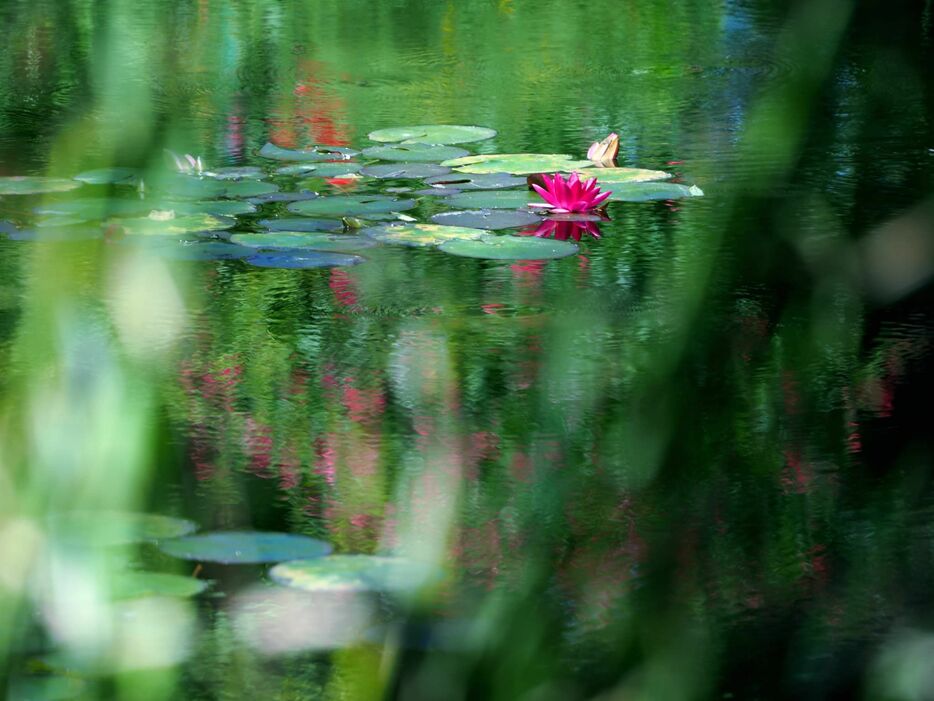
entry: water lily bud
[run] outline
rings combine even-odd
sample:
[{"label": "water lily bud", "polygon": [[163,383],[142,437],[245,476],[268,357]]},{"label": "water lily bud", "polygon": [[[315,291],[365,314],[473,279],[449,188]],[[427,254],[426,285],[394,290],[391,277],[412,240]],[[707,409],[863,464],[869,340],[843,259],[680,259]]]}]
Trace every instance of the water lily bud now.
[{"label": "water lily bud", "polygon": [[587,153],[587,158],[595,163],[599,165],[614,165],[619,149],[619,136],[615,133],[611,133],[601,141],[592,143]]}]

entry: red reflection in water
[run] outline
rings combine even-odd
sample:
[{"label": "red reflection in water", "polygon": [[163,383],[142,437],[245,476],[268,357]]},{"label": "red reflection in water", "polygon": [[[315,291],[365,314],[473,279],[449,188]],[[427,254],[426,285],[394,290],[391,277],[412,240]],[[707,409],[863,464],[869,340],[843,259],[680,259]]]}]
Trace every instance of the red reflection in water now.
[{"label": "red reflection in water", "polygon": [[536,227],[530,227],[519,232],[520,235],[533,236],[544,238],[553,238],[557,240],[571,240],[579,242],[584,234],[597,238],[602,237],[598,223],[594,221],[562,220],[547,219]]}]

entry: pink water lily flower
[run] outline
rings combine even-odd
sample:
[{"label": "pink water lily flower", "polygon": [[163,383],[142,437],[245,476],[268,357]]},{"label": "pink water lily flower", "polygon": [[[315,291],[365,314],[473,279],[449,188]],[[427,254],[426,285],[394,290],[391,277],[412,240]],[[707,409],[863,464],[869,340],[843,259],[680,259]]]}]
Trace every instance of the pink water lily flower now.
[{"label": "pink water lily flower", "polygon": [[608,191],[603,193],[598,186],[595,177],[581,182],[578,173],[574,172],[565,180],[560,174],[556,173],[552,176],[542,174],[543,187],[533,183],[532,188],[544,199],[547,204],[536,203],[529,206],[550,208],[555,212],[586,212],[598,208],[612,193]]}]

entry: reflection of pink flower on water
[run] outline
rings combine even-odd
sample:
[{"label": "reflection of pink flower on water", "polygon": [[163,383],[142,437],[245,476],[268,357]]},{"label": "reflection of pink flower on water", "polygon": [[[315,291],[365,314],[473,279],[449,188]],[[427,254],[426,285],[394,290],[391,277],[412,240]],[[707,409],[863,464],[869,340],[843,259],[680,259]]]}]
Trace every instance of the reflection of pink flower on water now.
[{"label": "reflection of pink flower on water", "polygon": [[556,212],[586,212],[597,208],[610,196],[611,192],[601,192],[596,179],[592,178],[582,181],[576,172],[570,175],[566,181],[558,172],[552,176],[542,175],[543,187],[533,182],[532,187],[548,204],[535,203],[530,206],[543,207],[549,207]]},{"label": "reflection of pink flower on water", "polygon": [[520,234],[545,238],[552,237],[556,240],[567,240],[580,241],[583,234],[588,234],[596,238],[600,238],[601,234],[598,223],[590,221],[545,220],[536,227],[527,229]]}]

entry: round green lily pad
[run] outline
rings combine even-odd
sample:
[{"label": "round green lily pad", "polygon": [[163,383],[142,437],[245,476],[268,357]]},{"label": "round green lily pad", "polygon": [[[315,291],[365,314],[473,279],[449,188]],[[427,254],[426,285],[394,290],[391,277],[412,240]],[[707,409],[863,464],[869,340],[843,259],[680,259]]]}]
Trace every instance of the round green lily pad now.
[{"label": "round green lily pad", "polygon": [[530,260],[557,259],[575,254],[580,249],[574,244],[566,241],[529,237],[487,234],[480,238],[471,240],[453,240],[441,244],[440,250],[453,255],[476,258],[503,260]]},{"label": "round green lily pad", "polygon": [[363,555],[333,555],[319,559],[284,562],[271,568],[269,574],[274,581],[284,586],[311,592],[341,592],[345,593],[414,591],[437,580],[437,571],[429,566],[400,558]]},{"label": "round green lily pad", "polygon": [[94,547],[119,545],[176,538],[191,533],[197,529],[197,525],[192,521],[156,514],[104,511],[74,511],[60,514],[50,517],[50,529],[53,536],[67,542]]},{"label": "round green lily pad", "polygon": [[477,239],[487,235],[484,230],[460,226],[447,226],[436,224],[409,223],[411,224],[393,224],[374,227],[363,230],[362,234],[382,243],[398,244],[413,247],[423,247],[436,246],[447,241],[462,239]]},{"label": "round green lily pad", "polygon": [[525,175],[544,172],[567,172],[588,168],[594,165],[591,161],[583,160],[574,160],[571,156],[563,154],[542,154],[527,153],[523,154],[494,154],[470,156],[444,161],[440,165],[453,168],[456,172],[477,174],[498,173],[508,173],[518,175]]},{"label": "round green lily pad", "polygon": [[527,206],[531,203],[543,202],[542,198],[536,193],[525,189],[520,190],[489,190],[464,192],[445,199],[444,203],[452,207],[467,209],[516,209]]},{"label": "round green lily pad", "polygon": [[139,598],[150,596],[185,598],[194,597],[208,589],[208,582],[192,577],[168,573],[150,572],[120,572],[111,579],[111,590],[114,598],[119,599]]},{"label": "round green lily pad", "polygon": [[383,146],[371,147],[363,150],[363,157],[392,161],[436,163],[448,159],[460,158],[469,154],[466,150],[451,146],[416,143],[405,143],[392,146]]},{"label": "round green lily pad", "polygon": [[451,170],[438,165],[426,163],[399,163],[397,164],[382,164],[367,166],[361,169],[360,173],[365,176],[383,179],[411,179],[424,178],[433,175],[441,175]]},{"label": "round green lily pad", "polygon": [[258,210],[254,204],[245,201],[227,200],[210,200],[206,201],[185,202],[181,201],[163,203],[165,204],[155,203],[151,206],[149,211],[169,209],[179,214],[191,215],[198,214],[208,214],[222,216],[231,216],[254,213]]},{"label": "round green lily pad", "polygon": [[266,143],[259,152],[260,156],[274,160],[305,162],[325,161],[343,158],[348,159],[359,154],[356,150],[343,147],[318,145],[305,149],[293,149],[283,148],[271,143]]},{"label": "round green lily pad", "polygon": [[236,220],[232,218],[213,215],[185,215],[162,219],[155,212],[156,216],[119,219],[113,221],[122,228],[126,235],[151,235],[180,236],[204,232],[227,230],[236,225]]},{"label": "round green lily pad", "polygon": [[254,205],[260,205],[270,203],[288,203],[318,198],[319,194],[315,192],[307,190],[303,190],[296,192],[276,192],[249,198],[245,201]]},{"label": "round green lily pad", "polygon": [[187,560],[228,564],[252,564],[278,562],[294,559],[306,559],[322,557],[330,553],[333,547],[326,542],[305,536],[287,533],[246,531],[222,531],[178,538],[160,543],[160,549],[170,556]]},{"label": "round green lily pad", "polygon": [[271,194],[279,191],[279,187],[272,183],[255,180],[241,180],[227,183],[223,191],[223,195],[230,198],[247,197],[253,197]]},{"label": "round green lily pad", "polygon": [[204,176],[219,180],[231,180],[235,181],[261,179],[264,177],[264,172],[260,168],[253,166],[239,166],[235,167],[226,167],[214,169],[205,172]]},{"label": "round green lily pad", "polygon": [[[156,179],[152,184],[153,189],[174,197],[190,199],[200,199],[218,197],[223,195],[229,184],[222,181],[181,174],[169,174]],[[146,184],[150,184],[147,179]]]},{"label": "round green lily pad", "polygon": [[690,197],[700,197],[704,195],[703,191],[695,185],[688,186],[674,183],[656,182],[647,182],[645,183],[634,183],[613,187],[609,200],[614,201],[624,201],[631,202],[661,200],[678,199]]},{"label": "round green lily pad", "polygon": [[409,210],[417,204],[414,200],[400,199],[382,195],[356,195],[354,196],[337,196],[321,197],[311,200],[299,202],[288,205],[288,210],[294,213],[305,215],[332,217],[352,216],[401,211]]},{"label": "round green lily pad", "polygon": [[431,217],[431,221],[437,224],[467,227],[491,230],[513,228],[541,223],[541,218],[533,213],[526,211],[498,209],[480,209],[472,210],[442,212]]},{"label": "round green lily pad", "polygon": [[268,230],[273,231],[303,232],[326,231],[336,231],[342,229],[343,225],[339,220],[329,219],[299,218],[283,218],[279,219],[263,219],[258,222],[258,225]]},{"label": "round green lily pad", "polygon": [[526,179],[506,173],[451,173],[446,175],[442,175],[426,178],[425,182],[431,185],[462,190],[488,190],[521,187],[527,187]]},{"label": "round green lily pad", "polygon": [[346,176],[350,176],[360,171],[363,167],[360,162],[330,162],[320,163],[316,165],[314,170],[306,174],[312,178],[326,178]]},{"label": "round green lily pad", "polygon": [[75,176],[74,179],[83,183],[96,185],[117,184],[137,184],[140,173],[137,169],[121,167],[112,167],[93,170],[83,172]]},{"label": "round green lily pad", "polygon": [[27,195],[69,191],[82,186],[81,182],[73,180],[32,176],[6,176],[0,178],[0,196],[7,195]]},{"label": "round green lily pad", "polygon": [[623,167],[601,168],[594,167],[581,174],[582,178],[596,178],[601,187],[629,183],[665,180],[671,178],[671,174],[663,171]]},{"label": "round green lily pad", "polygon": [[289,249],[308,249],[320,251],[350,252],[374,246],[376,242],[351,234],[337,234],[321,232],[277,232],[269,233],[234,234],[230,239],[231,243],[252,248]]},{"label": "round green lily pad", "polygon": [[395,142],[437,144],[453,144],[473,142],[489,139],[496,135],[496,131],[485,127],[454,125],[416,125],[418,126],[396,127],[383,129],[372,132],[368,135],[371,140],[379,142]]},{"label": "round green lily pad", "polygon": [[353,266],[365,262],[364,258],[359,256],[333,252],[309,250],[284,250],[278,251],[261,252],[247,258],[246,262],[257,267],[285,269],[308,269]]}]

